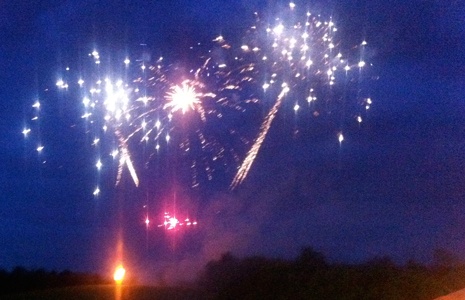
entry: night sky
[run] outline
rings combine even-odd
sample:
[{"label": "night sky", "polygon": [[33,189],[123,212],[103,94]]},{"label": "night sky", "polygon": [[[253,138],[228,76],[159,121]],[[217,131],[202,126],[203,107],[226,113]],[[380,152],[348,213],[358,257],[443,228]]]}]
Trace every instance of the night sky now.
[{"label": "night sky", "polygon": [[[182,52],[195,42],[211,40],[219,34],[236,39],[253,20],[253,11],[275,14],[290,3],[277,1],[106,1],[6,1],[0,3],[0,238],[0,267],[8,269],[18,265],[26,267],[107,273],[114,268],[117,233],[122,228],[125,242],[125,258],[130,269],[146,282],[190,278],[207,262],[227,251],[239,256],[264,255],[271,257],[294,258],[304,246],[311,246],[327,255],[331,261],[356,262],[387,255],[401,264],[411,257],[425,263],[431,262],[434,249],[447,249],[465,261],[465,102],[465,5],[464,1],[419,0],[365,1],[355,0],[295,2],[297,6],[334,16],[346,44],[367,39],[371,74],[380,79],[371,81],[369,88],[373,104],[363,124],[346,125],[342,146],[337,142],[337,133],[320,121],[294,135],[286,113],[279,114],[247,179],[234,191],[228,191],[231,174],[219,177],[195,191],[183,180],[168,180],[152,169],[154,178],[136,190],[125,172],[122,186],[114,188],[115,170],[101,172],[102,194],[97,199],[92,195],[96,179],[91,140],[80,126],[70,126],[82,122],[78,113],[72,118],[72,110],[57,93],[55,83],[64,67],[75,64],[95,47],[136,53],[142,44],[153,57],[185,57]],[[149,214],[159,219],[174,190],[177,195],[178,203],[199,221],[198,228],[170,234],[152,224],[146,232],[144,204],[149,203]],[[47,151],[38,156],[34,139],[25,139],[21,131],[30,121],[32,105],[38,97],[47,113],[41,120],[40,134]]]}]

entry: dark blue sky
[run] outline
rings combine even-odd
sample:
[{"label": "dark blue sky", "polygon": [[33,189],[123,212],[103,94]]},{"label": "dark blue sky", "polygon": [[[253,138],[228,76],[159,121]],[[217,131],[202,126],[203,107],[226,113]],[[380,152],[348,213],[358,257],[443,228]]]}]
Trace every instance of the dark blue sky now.
[{"label": "dark blue sky", "polygon": [[[335,260],[358,261],[377,256],[389,255],[402,262],[410,257],[429,262],[433,249],[446,248],[465,260],[465,221],[464,138],[465,50],[462,42],[465,37],[465,7],[461,1],[368,1],[323,1],[297,4],[335,16],[345,43],[367,39],[372,72],[380,77],[370,85],[374,105],[362,128],[348,127],[341,149],[331,132],[306,130],[296,139],[287,130],[285,116],[279,116],[246,182],[234,192],[229,192],[222,184],[194,192],[179,182],[178,194],[199,219],[200,229],[178,237],[176,244],[161,230],[150,230],[147,243],[143,218],[144,190],[127,187],[114,190],[111,171],[101,176],[107,176],[106,191],[96,200],[91,193],[95,184],[93,165],[88,159],[90,151],[89,138],[78,128],[71,128],[65,104],[61,115],[50,117],[42,122],[41,133],[53,148],[39,160],[32,141],[24,140],[21,131],[30,117],[31,105],[36,97],[48,99],[49,111],[58,111],[59,98],[44,92],[44,88],[53,88],[60,70],[77,56],[96,46],[131,51],[144,42],[154,56],[182,56],[182,50],[198,40],[207,40],[221,33],[234,35],[249,25],[255,10],[272,14],[289,3],[275,1],[123,1],[48,1],[20,4],[16,1],[3,1],[0,5],[0,226],[0,267],[24,266],[104,272],[112,267],[120,202],[125,212],[123,218],[128,260],[139,274],[157,274],[157,279],[200,267],[205,262],[228,250],[239,255],[261,254],[288,258],[296,256],[302,246],[311,245]],[[161,208],[165,195],[149,195],[151,206]]]}]

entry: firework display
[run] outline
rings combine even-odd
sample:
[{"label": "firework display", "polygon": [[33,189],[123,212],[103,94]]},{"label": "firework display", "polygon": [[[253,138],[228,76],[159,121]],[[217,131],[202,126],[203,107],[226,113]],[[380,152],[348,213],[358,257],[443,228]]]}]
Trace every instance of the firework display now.
[{"label": "firework display", "polygon": [[167,230],[175,230],[179,228],[179,226],[186,226],[190,227],[191,226],[195,226],[198,224],[197,221],[193,221],[188,218],[187,218],[183,220],[179,220],[175,215],[171,215],[169,212],[165,212],[164,216],[163,217],[164,219],[163,224],[158,225],[158,227],[163,227]]},{"label": "firework display", "polygon": [[[247,29],[240,43],[228,41],[226,37],[216,36],[207,46],[185,49],[194,53],[196,49],[204,49],[188,63],[192,68],[166,61],[163,57],[153,60],[129,57],[111,59],[94,49],[82,63],[84,70],[59,79],[55,86],[65,93],[69,90],[77,90],[82,104],[82,115],[88,134],[93,135],[93,145],[99,149],[99,157],[95,163],[97,171],[101,170],[110,156],[117,161],[116,186],[120,183],[124,172],[128,172],[136,187],[144,177],[140,173],[142,167],[148,167],[150,161],[162,151],[170,152],[188,165],[191,170],[191,187],[196,188],[201,182],[200,177],[212,180],[216,172],[229,172],[231,180],[230,189],[236,188],[246,179],[276,117],[284,107],[291,107],[294,114],[306,113],[309,118],[316,118],[323,113],[331,113],[360,123],[372,102],[370,98],[361,93],[359,85],[369,64],[365,62],[364,50],[368,42],[360,41],[348,49],[341,49],[337,26],[331,18],[325,18],[307,11],[302,11],[291,2],[287,11],[277,18],[267,19],[255,13],[256,22]],[[182,221],[166,212],[162,226],[170,230],[182,225],[197,224],[188,220]],[[333,138],[341,144],[344,139],[342,127]],[[139,159],[142,147],[149,154],[143,159]],[[22,132],[26,137],[32,133],[30,128],[24,128]],[[97,185],[92,193],[98,197],[101,188]],[[32,106],[38,111],[41,105],[38,101]],[[41,152],[45,147],[39,143],[36,151]],[[335,114],[338,109],[344,113]]]}]

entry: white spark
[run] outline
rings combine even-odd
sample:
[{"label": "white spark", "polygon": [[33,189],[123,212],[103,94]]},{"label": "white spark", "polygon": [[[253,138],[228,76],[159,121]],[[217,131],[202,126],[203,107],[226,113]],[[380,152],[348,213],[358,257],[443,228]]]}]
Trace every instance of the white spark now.
[{"label": "white spark", "polygon": [[28,136],[27,135],[31,130],[32,129],[26,128],[22,131],[22,132],[24,136]]}]

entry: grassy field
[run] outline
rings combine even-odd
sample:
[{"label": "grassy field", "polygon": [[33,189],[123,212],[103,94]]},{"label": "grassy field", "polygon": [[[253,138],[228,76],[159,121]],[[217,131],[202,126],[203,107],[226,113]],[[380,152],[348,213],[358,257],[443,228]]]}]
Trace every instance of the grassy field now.
[{"label": "grassy field", "polygon": [[114,285],[95,285],[93,286],[79,286],[62,288],[36,291],[19,294],[7,295],[1,296],[1,299],[8,300],[47,300],[51,299],[64,300],[146,300],[167,300],[202,299],[203,297],[197,292],[189,289],[177,288],[164,288],[145,286],[122,286],[121,296],[120,298]]}]

